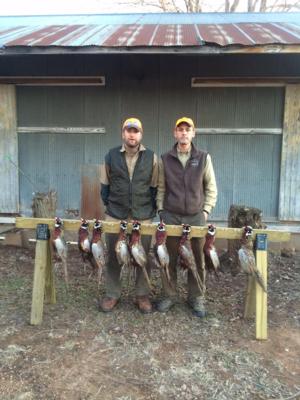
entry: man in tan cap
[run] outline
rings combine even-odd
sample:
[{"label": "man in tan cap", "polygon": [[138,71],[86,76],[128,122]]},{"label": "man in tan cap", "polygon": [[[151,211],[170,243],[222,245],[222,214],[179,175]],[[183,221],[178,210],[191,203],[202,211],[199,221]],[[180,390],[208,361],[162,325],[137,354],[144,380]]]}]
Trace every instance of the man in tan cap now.
[{"label": "man in tan cap", "polygon": [[[195,135],[195,129],[193,120],[187,117],[182,117],[176,121],[174,132],[176,142],[173,148],[162,156],[159,168],[159,178],[157,200],[157,205],[160,215],[166,224],[180,225],[184,223],[195,226],[201,226],[206,224],[207,218],[216,203],[217,197],[217,189],[215,176],[210,155],[204,151],[196,149],[192,142]],[[176,283],[177,277],[176,268],[179,244],[179,237],[168,237],[167,246],[170,258],[170,267],[171,285],[162,278],[164,297],[157,305],[158,312],[166,312],[176,303]],[[206,314],[204,293],[201,292],[192,273],[188,270],[188,302],[196,316],[203,318]],[[202,281],[205,293],[205,268],[203,250],[204,239],[191,238],[192,247],[196,262],[198,272]]]},{"label": "man in tan cap", "polygon": [[[158,174],[158,164],[157,157],[152,150],[145,148],[142,143],[143,129],[141,121],[136,118],[129,118],[123,123],[122,132],[122,138],[123,144],[110,150],[106,156],[101,179],[101,196],[106,209],[106,221],[135,220],[150,223],[152,218],[156,215],[156,198]],[[99,304],[104,312],[112,311],[121,296],[121,285],[120,276],[121,268],[116,258],[115,247],[117,239],[117,234],[106,234],[109,253],[108,258],[106,276],[106,295]],[[153,310],[149,297],[149,289],[141,268],[137,268],[135,303],[141,312],[149,313]],[[151,242],[151,236],[142,236],[142,243],[147,255]],[[147,266],[149,276],[151,271]]]}]

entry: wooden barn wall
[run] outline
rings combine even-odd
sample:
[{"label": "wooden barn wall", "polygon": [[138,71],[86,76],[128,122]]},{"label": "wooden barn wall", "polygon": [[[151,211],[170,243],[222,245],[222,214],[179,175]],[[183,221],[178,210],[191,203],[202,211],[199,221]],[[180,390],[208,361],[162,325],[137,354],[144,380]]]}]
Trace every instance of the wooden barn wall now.
[{"label": "wooden barn wall", "polygon": [[[44,66],[41,59],[37,60],[37,74],[60,75],[106,75],[106,87],[17,87],[18,113],[18,126],[52,126],[105,127],[106,134],[95,134],[19,133],[19,160],[20,166],[41,192],[55,188],[59,195],[59,212],[63,215],[71,215],[73,210],[80,209],[80,165],[102,163],[108,149],[120,143],[120,127],[124,117],[135,116],[141,118],[144,124],[144,143],[160,154],[169,149],[173,144],[172,132],[175,120],[184,114],[193,117],[198,128],[282,128],[284,101],[284,88],[277,87],[261,88],[191,88],[191,77],[202,75],[204,70],[219,74],[223,59],[228,76],[230,70],[228,58],[216,59],[214,65],[211,60],[199,57],[186,57],[126,55],[95,59],[94,63],[79,57],[76,64],[68,57],[62,66],[57,57],[49,58]],[[216,135],[203,133],[196,136],[196,145],[211,152],[215,167],[219,190],[218,204],[212,217],[219,220],[226,220],[229,207],[232,203],[245,204],[261,208],[266,219],[275,221],[278,217],[278,206],[280,177],[281,135],[259,135],[232,134]],[[24,176],[20,175],[20,195],[21,211],[29,214],[33,189]],[[269,69],[274,68],[274,63],[270,58]],[[230,62],[233,69],[237,70],[236,62]],[[257,74],[260,74],[261,65],[258,61]],[[242,57],[239,64],[247,65]],[[24,66],[29,74],[29,63]]]},{"label": "wooden barn wall", "polygon": [[0,85],[0,189],[0,213],[17,213],[19,210],[19,193],[18,170],[18,144],[16,126],[16,98],[15,87],[11,85]]},{"label": "wooden barn wall", "polygon": [[299,196],[300,192],[300,85],[289,85],[286,87],[285,106],[282,145],[281,176],[279,212],[279,219],[286,221],[300,221],[300,200]]}]

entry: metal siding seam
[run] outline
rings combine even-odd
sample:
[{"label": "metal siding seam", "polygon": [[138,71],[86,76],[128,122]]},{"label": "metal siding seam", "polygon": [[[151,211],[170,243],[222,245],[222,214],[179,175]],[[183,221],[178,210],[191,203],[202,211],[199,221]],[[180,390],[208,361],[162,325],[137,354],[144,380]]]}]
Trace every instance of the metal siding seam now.
[{"label": "metal siding seam", "polygon": [[[61,45],[74,46],[75,40],[76,39],[79,37],[81,37],[81,34],[89,30],[94,26],[82,25],[77,27],[79,28],[63,36],[55,42],[55,45]],[[72,41],[70,42],[68,44],[68,41]]]},{"label": "metal siding seam", "polygon": [[[85,45],[99,45],[103,44],[106,40],[120,28],[120,25],[106,25],[102,27],[98,25],[96,30],[95,28],[95,34],[92,34],[85,39],[84,44]],[[83,45],[83,43],[80,44]]]},{"label": "metal siding seam", "polygon": [[256,43],[250,36],[237,25],[236,24],[232,24],[232,26],[236,28],[238,30],[249,40],[254,44]]},{"label": "metal siding seam", "polygon": [[152,46],[153,44],[154,39],[156,35],[157,31],[159,27],[159,25],[156,25],[156,26],[152,35],[149,42],[149,46]]},{"label": "metal siding seam", "polygon": [[[273,32],[269,29],[264,26],[263,24],[259,25],[258,24],[254,24],[255,26],[260,28],[260,29],[263,33],[267,34],[272,41],[272,44],[274,38],[278,40],[280,44],[281,43],[285,43],[287,42],[282,42],[282,38]],[[271,43],[266,41],[267,42],[261,42],[261,44],[264,44]],[[263,37],[263,34],[262,35]]]},{"label": "metal siding seam", "polygon": [[295,33],[294,33],[286,28],[283,27],[283,26],[276,23],[272,23],[269,25],[272,25],[290,34],[294,36],[298,39],[300,39],[300,33],[299,35]]},{"label": "metal siding seam", "polygon": [[196,31],[196,35],[199,39],[200,42],[203,42],[204,41],[202,36],[201,35],[198,27],[197,24],[194,24],[195,29]]},{"label": "metal siding seam", "polygon": [[142,30],[143,26],[144,25],[138,25],[137,30],[136,28],[132,35],[132,36],[129,37],[127,41],[126,46],[132,46],[133,44],[133,43],[140,32]]}]

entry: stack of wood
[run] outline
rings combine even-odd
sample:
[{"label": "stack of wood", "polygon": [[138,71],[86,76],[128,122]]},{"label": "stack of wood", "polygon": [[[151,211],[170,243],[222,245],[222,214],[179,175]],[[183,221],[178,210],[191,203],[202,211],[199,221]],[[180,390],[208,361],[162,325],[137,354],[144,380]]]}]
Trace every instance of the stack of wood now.
[{"label": "stack of wood", "polygon": [[38,218],[53,218],[56,216],[57,202],[57,192],[53,190],[50,191],[46,193],[36,192],[34,195],[32,205],[33,217]]},{"label": "stack of wood", "polygon": [[[228,216],[228,227],[235,228],[240,228],[246,225],[250,225],[254,229],[265,229],[266,225],[262,221],[262,212],[260,209],[243,205],[231,205]],[[238,251],[240,247],[240,240],[228,240],[228,248],[227,253],[225,253],[221,260],[223,267],[230,268],[232,275],[235,275],[240,272],[240,269],[238,259]]]}]

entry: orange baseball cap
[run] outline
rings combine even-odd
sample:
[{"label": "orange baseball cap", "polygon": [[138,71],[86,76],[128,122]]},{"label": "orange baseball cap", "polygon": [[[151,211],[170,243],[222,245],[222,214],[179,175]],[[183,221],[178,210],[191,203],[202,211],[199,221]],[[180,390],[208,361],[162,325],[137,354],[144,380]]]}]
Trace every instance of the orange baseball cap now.
[{"label": "orange baseball cap", "polygon": [[143,132],[143,129],[141,121],[139,119],[132,117],[127,119],[126,119],[124,123],[123,124],[123,129],[135,128],[136,129],[141,132]]},{"label": "orange baseball cap", "polygon": [[175,128],[177,128],[181,123],[185,123],[189,125],[189,126],[194,128],[194,123],[192,119],[187,117],[183,117],[181,118],[176,121]]}]

